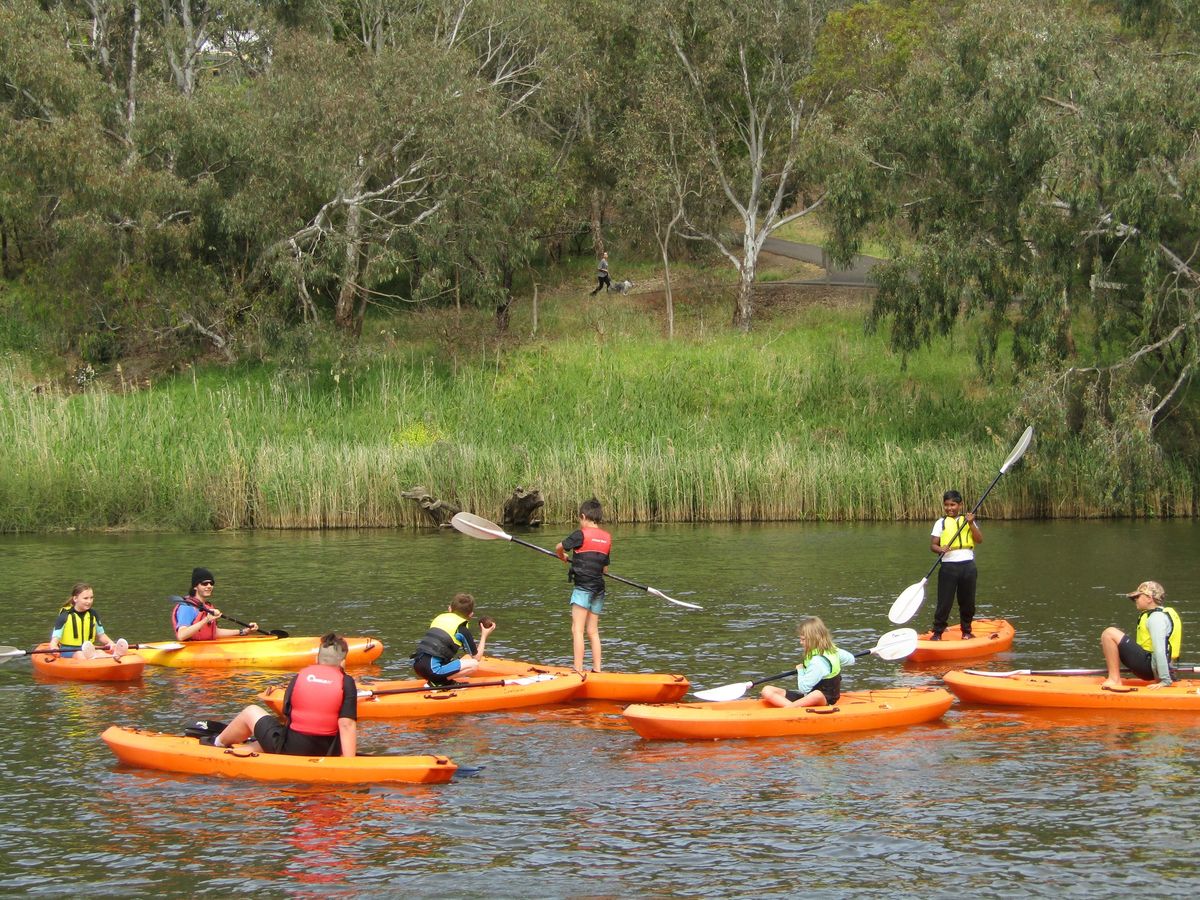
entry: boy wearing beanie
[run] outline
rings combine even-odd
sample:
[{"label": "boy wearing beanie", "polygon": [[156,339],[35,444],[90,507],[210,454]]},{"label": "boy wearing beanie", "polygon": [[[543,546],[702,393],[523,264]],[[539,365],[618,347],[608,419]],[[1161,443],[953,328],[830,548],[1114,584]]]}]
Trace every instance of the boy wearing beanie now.
[{"label": "boy wearing beanie", "polygon": [[251,622],[249,628],[232,629],[218,627],[217,622],[221,617],[221,611],[213,606],[210,599],[215,585],[215,578],[209,569],[197,566],[192,572],[190,589],[187,596],[179,599],[172,612],[172,621],[176,639],[180,641],[213,640],[218,638],[242,635],[258,631],[258,623]]}]

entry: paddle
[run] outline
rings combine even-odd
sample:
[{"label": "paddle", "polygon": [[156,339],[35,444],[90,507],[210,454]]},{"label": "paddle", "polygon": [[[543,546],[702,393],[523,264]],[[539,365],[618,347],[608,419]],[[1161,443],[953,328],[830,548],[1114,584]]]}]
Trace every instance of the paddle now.
[{"label": "paddle", "polygon": [[527,685],[549,680],[559,676],[552,673],[541,674],[514,679],[492,680],[476,682],[456,683],[445,685],[428,685],[413,687],[385,689],[379,690],[359,689],[357,695],[359,699],[369,699],[376,696],[413,693],[427,693],[433,691],[451,691],[488,686]]},{"label": "paddle", "polygon": [[[908,622],[916,613],[924,600],[924,591],[929,578],[943,559],[940,554],[922,580],[906,588],[896,599],[889,612],[889,620],[896,625]],[[982,494],[971,511],[972,516],[976,513],[988,495],[1008,469],[1021,458],[1029,446],[1033,433],[1033,426],[1028,426],[1000,468],[998,473],[986,490]],[[966,524],[965,516],[950,539],[950,544]]]},{"label": "paddle", "polygon": [[[918,633],[912,628],[900,628],[882,635],[871,649],[854,654],[857,659],[874,653],[884,660],[896,660],[904,658],[912,654],[916,648]],[[730,684],[697,692],[693,695],[700,700],[722,702],[736,700],[744,696],[749,689],[762,684],[795,675],[797,670],[793,668],[784,672],[752,681]]]},{"label": "paddle", "polygon": [[[24,650],[13,646],[0,646],[0,663],[20,657],[37,654],[51,654],[63,652],[61,650],[41,649]],[[128,649],[150,648],[163,651],[182,649],[185,644],[174,642],[165,642],[156,644],[127,644]]]},{"label": "paddle", "polygon": [[[205,608],[202,604],[189,598],[176,595],[171,595],[168,600],[178,603],[185,603],[192,606],[197,609],[204,610]],[[259,633],[270,635],[279,638],[285,638],[289,636],[289,632],[281,630],[262,631],[260,628]],[[249,624],[226,614],[222,613],[221,618],[225,619],[247,629],[251,628]]]},{"label": "paddle", "polygon": [[[1027,669],[1004,671],[993,671],[969,669],[963,671],[968,674],[991,677],[1005,677],[1025,675],[1040,676],[1060,675],[1067,676],[1090,675],[1107,675],[1107,669],[1093,668],[1077,668],[1075,669],[1063,669],[1033,670]],[[1200,673],[1200,665],[1171,666],[1172,673]]]},{"label": "paddle", "polygon": [[[475,538],[483,540],[501,539],[521,545],[557,559],[557,555],[550,550],[522,540],[507,533],[495,524],[479,516],[467,513],[457,513],[450,522],[456,530]],[[639,589],[675,605],[691,609],[703,609],[699,605],[675,599],[657,589],[605,571],[604,576]]]}]

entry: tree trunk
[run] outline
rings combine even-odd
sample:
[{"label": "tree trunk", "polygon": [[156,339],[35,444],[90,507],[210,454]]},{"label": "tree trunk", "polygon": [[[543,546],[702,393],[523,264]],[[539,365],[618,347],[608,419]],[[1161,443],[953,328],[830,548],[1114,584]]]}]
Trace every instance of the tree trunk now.
[{"label": "tree trunk", "polygon": [[660,246],[664,267],[664,294],[668,328],[668,338],[673,340],[674,327],[673,298],[669,264],[669,255],[668,251],[669,235],[666,240],[660,240]]},{"label": "tree trunk", "polygon": [[359,269],[362,257],[361,222],[361,207],[355,203],[349,207],[346,226],[347,238],[342,281],[335,307],[335,323],[341,330],[354,331],[356,301],[358,297]]},{"label": "tree trunk", "polygon": [[740,270],[740,278],[733,319],[733,324],[747,333],[750,329],[754,302],[754,286],[756,267],[756,259],[748,258],[742,260]]},{"label": "tree trunk", "polygon": [[141,22],[141,11],[140,0],[132,0],[132,20],[130,42],[129,67],[126,88],[125,118],[126,140],[128,147],[126,166],[130,168],[137,162],[137,151],[134,134],[136,110],[138,60]]},{"label": "tree trunk", "polygon": [[513,282],[513,271],[505,264],[502,274],[502,282],[504,290],[504,302],[497,306],[495,315],[497,329],[499,333],[503,334],[507,332],[510,321],[510,311],[513,300],[512,288]]},{"label": "tree trunk", "polygon": [[590,228],[596,257],[600,258],[605,250],[602,228],[603,222],[603,201],[599,187],[593,187],[591,194],[591,215]]}]

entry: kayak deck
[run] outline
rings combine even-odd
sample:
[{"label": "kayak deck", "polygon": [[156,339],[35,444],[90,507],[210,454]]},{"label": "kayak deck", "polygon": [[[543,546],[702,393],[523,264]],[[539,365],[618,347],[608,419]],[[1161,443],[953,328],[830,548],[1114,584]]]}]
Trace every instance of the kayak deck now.
[{"label": "kayak deck", "polygon": [[[494,679],[473,677],[456,686],[432,687],[422,680],[386,681],[359,684],[358,719],[385,719],[464,714],[524,708],[568,701],[579,690],[580,676],[545,673],[496,684]],[[259,694],[261,700],[278,714],[282,713],[285,688],[278,687]]]},{"label": "kayak deck", "polygon": [[950,689],[964,702],[993,705],[1119,710],[1125,709],[1176,710],[1200,711],[1200,682],[1184,680],[1163,688],[1151,688],[1152,682],[1136,679],[1123,679],[1121,690],[1101,689],[1102,675],[1033,675],[1000,673],[987,675],[952,669],[942,677]]},{"label": "kayak deck", "polygon": [[940,641],[931,641],[932,631],[928,631],[920,635],[916,649],[906,660],[911,663],[927,663],[987,656],[1010,649],[1015,636],[1015,629],[1006,619],[976,619],[972,625],[972,639],[962,640],[961,625],[950,625],[944,632]]},{"label": "kayak deck", "polygon": [[624,710],[624,716],[638,734],[647,739],[684,740],[814,735],[902,726],[937,720],[951,707],[954,697],[942,688],[900,688],[843,693],[835,706],[773,708],[759,699],[709,703],[686,703],[655,705],[631,705]]},{"label": "kayak deck", "polygon": [[[139,643],[139,652],[149,664],[173,667],[221,668],[297,669],[315,663],[320,637],[294,637],[280,638],[273,635],[266,634],[230,637],[207,641],[184,642],[181,648],[177,642]],[[349,649],[345,666],[365,665],[377,659],[383,653],[383,646],[377,639],[366,637],[348,637],[347,642]]]},{"label": "kayak deck", "polygon": [[445,783],[453,777],[458,766],[446,757],[433,755],[402,756],[310,757],[263,753],[256,744],[240,744],[230,748],[219,748],[201,744],[197,739],[115,726],[111,726],[100,736],[121,763],[138,767],[186,774],[250,778],[262,780],[319,783],[355,783],[387,781],[417,783]]},{"label": "kayak deck", "polygon": [[[679,701],[688,692],[690,685],[686,675],[677,674],[610,672],[586,672],[577,692],[571,699],[609,701],[631,703],[663,703]],[[484,656],[476,676],[521,676],[540,673],[575,674],[571,667],[545,665]]]},{"label": "kayak deck", "polygon": [[[113,658],[111,654],[97,648],[97,655],[91,659],[85,659],[78,652],[68,658],[57,654],[33,653],[30,657],[33,668],[39,675],[66,680],[118,682],[134,681],[141,678],[146,664],[145,658],[138,654],[127,653],[118,660]],[[49,643],[43,643],[35,649],[44,650],[49,649]]]}]

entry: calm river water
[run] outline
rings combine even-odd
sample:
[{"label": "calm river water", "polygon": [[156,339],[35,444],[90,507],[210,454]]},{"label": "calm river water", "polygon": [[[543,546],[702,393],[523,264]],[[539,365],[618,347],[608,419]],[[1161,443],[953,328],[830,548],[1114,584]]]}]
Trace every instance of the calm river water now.
[{"label": "calm river water", "polygon": [[[1200,818],[1200,723],[1191,717],[1142,715],[1123,718],[955,706],[940,724],[844,737],[699,743],[646,742],[625,727],[617,706],[577,705],[459,719],[363,724],[361,746],[401,753],[437,752],[483,771],[442,786],[322,788],[176,776],[118,768],[97,735],[111,722],[175,731],[196,714],[228,717],[280,674],[148,669],[143,683],[123,687],[38,681],[24,659],[0,665],[2,893],[161,895],[610,897],[627,896],[1120,896],[1193,897],[1200,892],[1200,866],[1192,824]],[[430,620],[457,590],[469,590],[500,624],[488,649],[498,655],[554,663],[569,661],[568,588],[559,565],[517,545],[475,541],[454,532],[370,532],[1,537],[0,642],[29,648],[44,637],[73,581],[90,580],[109,633],[137,641],[169,638],[169,594],[181,592],[194,565],[216,572],[216,602],[230,614],[303,635],[337,630],[380,636],[387,650],[371,674],[410,678],[406,659]],[[803,613],[820,614],[846,649],[865,649],[892,626],[885,617],[894,598],[929,569],[928,523],[911,524],[615,527],[614,571],[705,606],[695,613],[616,585],[602,623],[607,669],[686,672],[697,689],[779,671],[796,661],[795,620]],[[1186,661],[1200,662],[1200,528],[1189,522],[1113,523],[987,522],[979,555],[981,614],[1005,615],[1019,630],[1013,652],[994,658],[996,668],[1097,666],[1102,627],[1132,624],[1132,606],[1119,594],[1150,578],[1161,581],[1184,618]],[[907,668],[870,657],[849,672],[848,688],[938,683],[939,670]],[[551,547],[565,532],[555,529],[528,539]],[[933,592],[913,625],[928,627]]]}]

